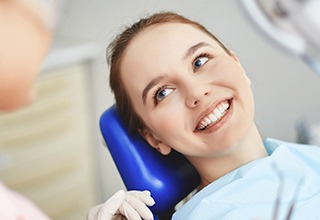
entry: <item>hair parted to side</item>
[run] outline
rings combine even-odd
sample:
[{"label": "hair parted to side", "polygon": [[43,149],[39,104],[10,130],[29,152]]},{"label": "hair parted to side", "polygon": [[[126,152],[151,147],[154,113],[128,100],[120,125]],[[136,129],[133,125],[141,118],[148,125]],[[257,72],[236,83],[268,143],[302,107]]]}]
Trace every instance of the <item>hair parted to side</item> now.
[{"label": "hair parted to side", "polygon": [[194,21],[190,20],[185,17],[180,15],[173,12],[161,12],[152,15],[148,17],[142,19],[132,25],[128,27],[121,33],[110,43],[107,49],[107,59],[110,69],[109,81],[110,87],[115,97],[116,106],[118,110],[119,114],[127,128],[130,133],[135,133],[139,130],[143,130],[145,128],[145,124],[139,115],[135,111],[123,83],[121,76],[121,62],[123,58],[124,53],[126,49],[132,40],[140,33],[147,28],[154,25],[168,23],[176,23],[189,24],[197,28],[207,34],[215,40],[224,49],[226,53],[230,55],[230,51],[211,33],[202,25]]}]

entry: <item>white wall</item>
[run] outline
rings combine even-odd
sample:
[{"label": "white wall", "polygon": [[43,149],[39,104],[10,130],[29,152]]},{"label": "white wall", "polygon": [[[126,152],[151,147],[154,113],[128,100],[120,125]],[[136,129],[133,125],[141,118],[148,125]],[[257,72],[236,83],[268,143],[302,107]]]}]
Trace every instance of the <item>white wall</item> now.
[{"label": "white wall", "polygon": [[[268,42],[254,28],[239,8],[236,0],[180,0],[103,0],[69,0],[64,21],[58,33],[58,37],[79,38],[89,39],[101,45],[101,58],[97,62],[97,73],[94,77],[95,83],[95,92],[97,101],[97,115],[113,103],[113,98],[109,91],[108,84],[108,68],[104,60],[106,47],[109,42],[122,27],[135,21],[141,16],[162,10],[173,10],[201,23],[220,38],[228,47],[234,51],[242,63],[251,79],[256,101],[256,121],[263,137],[272,137],[290,141],[294,141],[296,137],[295,124],[299,118],[305,117],[311,122],[320,122],[320,77],[315,74],[301,61],[281,51]],[[117,189],[121,187],[119,177],[114,181],[112,176],[117,175],[114,165],[106,149],[103,148],[101,157],[102,171],[104,175],[104,189],[102,193],[105,198],[110,196]]]}]

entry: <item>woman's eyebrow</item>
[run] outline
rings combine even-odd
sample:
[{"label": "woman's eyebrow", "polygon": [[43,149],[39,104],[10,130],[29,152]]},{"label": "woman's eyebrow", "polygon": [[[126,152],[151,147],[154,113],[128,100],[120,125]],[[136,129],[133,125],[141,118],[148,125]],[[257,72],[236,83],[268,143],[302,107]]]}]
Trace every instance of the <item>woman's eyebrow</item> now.
[{"label": "woman's eyebrow", "polygon": [[152,88],[156,85],[164,78],[166,77],[162,75],[160,76],[159,76],[151,80],[144,89],[142,93],[142,99],[144,104],[146,104],[146,99],[147,95]]},{"label": "woman's eyebrow", "polygon": [[192,56],[199,48],[207,46],[209,46],[211,45],[205,42],[200,42],[190,47],[186,52],[183,58],[186,59]]}]

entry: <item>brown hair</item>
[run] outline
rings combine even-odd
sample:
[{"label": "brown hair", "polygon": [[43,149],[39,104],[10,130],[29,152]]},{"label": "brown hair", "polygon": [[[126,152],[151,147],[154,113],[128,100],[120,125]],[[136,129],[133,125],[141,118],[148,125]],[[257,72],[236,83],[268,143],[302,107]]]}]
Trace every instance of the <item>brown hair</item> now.
[{"label": "brown hair", "polygon": [[197,28],[207,34],[215,40],[216,40],[221,47],[230,55],[230,51],[211,33],[203,26],[198,23],[188,19],[178,14],[171,12],[162,12],[151,15],[150,17],[144,18],[135,23],[131,26],[128,27],[111,42],[107,50],[107,59],[110,66],[110,75],[109,82],[111,89],[115,96],[116,105],[120,116],[123,120],[125,124],[128,128],[129,132],[134,133],[139,129],[143,130],[145,128],[145,124],[141,118],[134,110],[130,99],[123,84],[121,77],[121,68],[120,68],[123,55],[126,49],[132,40],[141,32],[152,25],[168,23],[178,23],[189,24]]}]

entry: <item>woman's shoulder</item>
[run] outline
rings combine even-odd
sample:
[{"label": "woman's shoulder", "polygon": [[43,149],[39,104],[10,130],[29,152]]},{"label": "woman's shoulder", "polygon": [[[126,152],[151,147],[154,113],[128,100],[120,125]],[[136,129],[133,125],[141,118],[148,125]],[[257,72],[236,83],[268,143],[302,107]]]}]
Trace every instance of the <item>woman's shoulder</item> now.
[{"label": "woman's shoulder", "polygon": [[267,139],[265,142],[265,146],[269,154],[269,160],[274,161],[278,164],[279,167],[286,167],[287,169],[304,170],[303,172],[311,171],[316,173],[318,177],[320,174],[320,147],[315,145],[311,145],[291,142],[288,142],[275,139]]},{"label": "woman's shoulder", "polygon": [[320,153],[320,146],[299,143],[286,141],[273,138],[267,138],[264,140],[264,144],[267,151],[270,156],[276,149],[281,148],[279,149],[283,148],[296,149],[303,152],[313,151],[319,153]]}]

